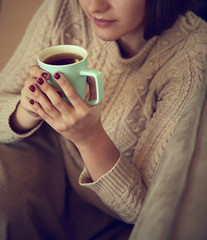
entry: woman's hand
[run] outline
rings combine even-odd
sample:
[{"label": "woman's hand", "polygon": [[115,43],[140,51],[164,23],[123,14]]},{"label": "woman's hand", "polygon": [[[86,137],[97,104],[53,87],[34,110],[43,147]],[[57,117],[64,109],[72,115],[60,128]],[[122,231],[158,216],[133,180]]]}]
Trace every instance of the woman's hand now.
[{"label": "woman's hand", "polygon": [[[85,164],[93,180],[97,179],[101,176],[106,173],[112,168],[119,158],[119,152],[118,150],[106,133],[101,123],[101,103],[94,106],[88,105],[77,93],[61,73],[56,73],[54,77],[68,99],[70,100],[71,104],[69,104],[62,98],[62,94],[56,89],[48,83],[49,75],[37,66],[33,66],[30,70],[30,75],[25,82],[21,92],[21,100],[16,110],[11,118],[11,123],[14,130],[21,133],[27,131],[37,125],[40,120],[44,120],[52,127],[66,138],[73,142],[79,150]],[[90,90],[93,89],[93,84],[89,83]]]},{"label": "woman's hand", "polygon": [[[32,111],[44,120],[58,132],[62,134],[66,138],[72,141],[77,145],[78,145],[85,141],[89,137],[91,132],[100,120],[100,104],[92,107],[89,105],[80,97],[67,80],[61,73],[56,73],[54,77],[61,88],[64,92],[65,96],[70,100],[71,104],[68,104],[61,96],[61,94],[42,77],[36,78],[32,85],[26,85],[26,89],[30,91],[28,98],[32,107]],[[40,76],[42,70],[38,67],[32,67],[31,72],[32,76]],[[25,103],[25,107],[29,104]],[[31,109],[31,107],[27,110]]]},{"label": "woman's hand", "polygon": [[[46,79],[44,80],[49,79],[49,74],[42,70],[37,67],[38,66],[32,66],[30,70],[30,74],[28,78],[25,80],[24,85],[21,91],[21,98],[19,103],[15,111],[12,115],[10,119],[11,126],[13,130],[19,133],[23,133],[26,132],[38,124],[42,119],[36,112],[32,105],[35,101],[31,98],[33,97],[32,90],[34,90],[36,85],[37,85],[37,81],[40,77]],[[33,70],[38,68],[40,70],[38,71]],[[34,71],[37,74],[35,75],[34,76]]]},{"label": "woman's hand", "polygon": [[[97,179],[111,169],[117,161],[119,157],[119,152],[104,130],[101,123],[101,103],[94,106],[88,105],[78,94],[71,85],[61,73],[56,73],[54,77],[66,96],[69,100],[71,104],[68,104],[61,96],[54,87],[51,86],[45,79],[41,77],[37,79],[30,89],[32,89],[30,97],[33,101],[31,105],[35,113],[44,120],[52,127],[66,138],[72,141],[76,146],[78,148],[88,170],[93,180]],[[41,70],[37,67],[33,67],[31,73],[33,76],[37,76],[41,75]]]},{"label": "woman's hand", "polygon": [[104,130],[102,126],[100,118],[101,116],[101,104],[94,106],[88,105],[77,93],[61,73],[56,73],[54,77],[68,99],[70,100],[71,104],[68,104],[62,97],[59,91],[48,83],[49,74],[46,73],[37,66],[33,66],[30,71],[30,75],[26,81],[21,92],[21,100],[11,120],[12,124],[17,131],[22,132],[26,131],[35,126],[40,120],[44,120],[52,127],[66,138],[72,141],[79,150],[85,164],[93,180],[97,179],[111,169],[117,161],[119,157],[119,152]]}]

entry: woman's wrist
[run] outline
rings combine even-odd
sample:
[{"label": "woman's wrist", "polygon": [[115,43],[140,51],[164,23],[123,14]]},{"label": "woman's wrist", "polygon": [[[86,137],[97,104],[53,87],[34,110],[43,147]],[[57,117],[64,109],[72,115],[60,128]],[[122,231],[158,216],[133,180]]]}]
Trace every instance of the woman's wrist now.
[{"label": "woman's wrist", "polygon": [[93,181],[97,180],[100,177],[105,174],[115,165],[119,158],[120,154],[119,150],[116,147],[103,128],[100,122],[99,122],[96,127],[95,129],[85,141],[78,145],[79,144],[76,145],[79,150],[85,164],[90,174]]}]

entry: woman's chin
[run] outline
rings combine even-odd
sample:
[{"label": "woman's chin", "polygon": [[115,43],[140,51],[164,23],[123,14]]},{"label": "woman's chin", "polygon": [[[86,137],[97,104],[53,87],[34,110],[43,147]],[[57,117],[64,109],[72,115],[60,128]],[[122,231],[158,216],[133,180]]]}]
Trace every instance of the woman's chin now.
[{"label": "woman's chin", "polygon": [[120,38],[115,35],[117,34],[115,34],[110,31],[105,31],[95,30],[96,36],[102,40],[107,41],[114,41],[119,39]]}]

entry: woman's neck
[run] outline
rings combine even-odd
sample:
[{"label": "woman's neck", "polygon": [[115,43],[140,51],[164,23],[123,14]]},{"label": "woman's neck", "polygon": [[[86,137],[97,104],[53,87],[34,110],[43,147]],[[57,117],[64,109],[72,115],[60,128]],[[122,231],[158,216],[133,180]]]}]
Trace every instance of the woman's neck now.
[{"label": "woman's neck", "polygon": [[140,31],[139,34],[129,35],[124,36],[118,40],[117,41],[117,42],[119,46],[122,57],[127,58],[133,57],[135,55],[142,49],[146,42],[146,41],[143,36],[143,31]]}]

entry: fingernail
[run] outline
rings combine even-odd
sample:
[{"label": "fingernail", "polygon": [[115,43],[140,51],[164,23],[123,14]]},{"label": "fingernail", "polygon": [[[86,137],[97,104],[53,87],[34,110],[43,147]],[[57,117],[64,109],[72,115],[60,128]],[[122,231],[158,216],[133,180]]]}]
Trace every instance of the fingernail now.
[{"label": "fingernail", "polygon": [[29,88],[33,93],[35,90],[35,86],[34,85],[30,85]]},{"label": "fingernail", "polygon": [[55,73],[54,76],[54,78],[58,80],[59,78],[60,80],[60,76],[61,77],[59,73]]},{"label": "fingernail", "polygon": [[37,81],[41,86],[44,82],[45,81],[41,78],[40,77]]},{"label": "fingernail", "polygon": [[40,75],[46,79],[48,75],[46,72],[44,72]]},{"label": "fingernail", "polygon": [[31,100],[30,98],[29,103],[33,105],[34,104],[34,100],[32,98]]}]

